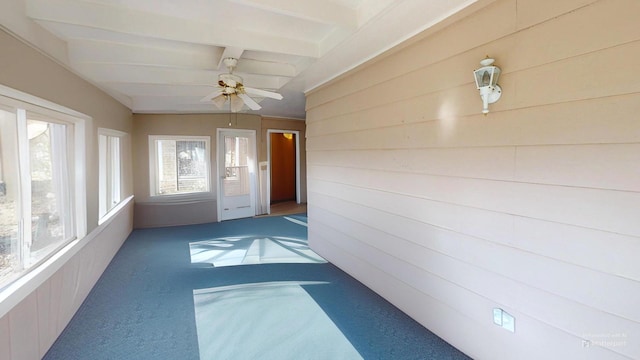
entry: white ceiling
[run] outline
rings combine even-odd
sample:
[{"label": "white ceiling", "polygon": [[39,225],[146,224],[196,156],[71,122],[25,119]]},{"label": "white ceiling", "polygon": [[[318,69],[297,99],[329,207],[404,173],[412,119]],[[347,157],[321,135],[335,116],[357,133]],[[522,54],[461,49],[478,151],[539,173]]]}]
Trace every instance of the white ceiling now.
[{"label": "white ceiling", "polygon": [[227,72],[222,61],[226,57],[240,58],[234,73],[243,77],[245,86],[280,92],[284,100],[257,99],[263,108],[256,112],[245,107],[243,111],[269,116],[305,119],[305,93],[374,57],[472,4],[477,0],[4,0],[0,6],[0,23],[2,27],[28,42],[103,90],[137,113],[176,113],[229,112],[199,100],[216,89],[218,74]]}]

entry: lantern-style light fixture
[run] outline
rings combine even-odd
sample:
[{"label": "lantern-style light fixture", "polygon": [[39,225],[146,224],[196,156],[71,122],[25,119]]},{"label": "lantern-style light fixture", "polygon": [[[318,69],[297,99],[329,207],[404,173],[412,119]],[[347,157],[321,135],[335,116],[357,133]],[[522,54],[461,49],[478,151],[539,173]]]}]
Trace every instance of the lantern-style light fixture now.
[{"label": "lantern-style light fixture", "polygon": [[479,90],[483,103],[483,108],[482,112],[485,116],[489,111],[488,104],[494,103],[500,99],[502,93],[502,89],[497,83],[501,70],[501,69],[493,65],[494,59],[488,57],[480,61],[481,67],[474,71],[474,75],[477,89]]}]

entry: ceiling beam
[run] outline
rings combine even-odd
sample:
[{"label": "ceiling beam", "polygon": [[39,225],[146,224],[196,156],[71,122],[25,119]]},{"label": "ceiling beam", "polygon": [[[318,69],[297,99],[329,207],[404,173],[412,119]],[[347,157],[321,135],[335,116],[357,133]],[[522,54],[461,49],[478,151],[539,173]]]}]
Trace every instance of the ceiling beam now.
[{"label": "ceiling beam", "polygon": [[[178,97],[164,98],[156,97],[138,96],[133,99],[133,106],[132,111],[136,113],[201,113],[212,114],[210,113],[226,114],[235,118],[236,114],[231,114],[228,102],[221,110],[211,102],[203,102],[199,100],[188,97]],[[252,111],[244,105],[240,113],[248,113],[259,114],[256,112]],[[266,101],[264,103],[257,98],[252,98],[257,102],[263,105]]]},{"label": "ceiling beam", "polygon": [[[398,2],[394,0],[364,0],[363,4],[359,6],[357,15],[359,27],[367,23],[372,19],[377,16],[384,15],[385,11],[390,11],[389,7],[397,5]],[[426,13],[425,16],[429,16]]]},{"label": "ceiling beam", "polygon": [[[177,68],[155,67],[120,64],[94,63],[77,63],[74,68],[80,73],[98,83],[132,83],[137,84],[174,85],[217,86],[219,71],[181,69]],[[245,86],[263,89],[278,89],[287,83],[292,78],[281,76],[242,74]]]},{"label": "ceiling beam", "polygon": [[228,58],[232,58],[239,59],[242,54],[244,51],[244,49],[236,47],[226,47],[223,52],[219,60],[217,68],[221,70],[226,70],[226,68],[224,64],[224,59]]},{"label": "ceiling beam", "polygon": [[[143,65],[160,68],[178,68],[201,70],[215,70],[219,68],[219,72],[228,72],[221,60],[230,57],[239,58],[238,65],[234,71],[240,75],[245,76],[245,74],[290,77],[296,76],[299,72],[294,64],[240,58],[243,51],[242,49],[228,47],[224,49],[216,47],[201,46],[190,50],[182,49],[176,50],[169,48],[118,43],[107,41],[81,39],[83,40],[69,40],[68,45],[69,62],[82,68],[86,64],[93,64],[97,66],[122,65]],[[162,69],[156,70],[162,73]],[[216,66],[219,63],[223,65]]]},{"label": "ceiling beam", "polygon": [[51,57],[64,66],[68,65],[66,46],[64,41],[32,21],[25,16],[25,10],[23,4],[19,1],[8,1],[4,0],[0,2],[0,30],[8,30],[8,32],[28,42],[47,55]]},{"label": "ceiling beam", "polygon": [[119,33],[191,43],[234,47],[260,51],[267,51],[302,56],[319,57],[319,52],[316,42],[281,37],[265,33],[242,29],[237,22],[230,20],[226,22],[209,22],[179,18],[141,11],[119,6],[102,4],[73,0],[26,0],[27,16],[38,21],[70,24],[112,31]]},{"label": "ceiling beam", "polygon": [[183,85],[149,84],[127,83],[105,83],[110,89],[115,90],[132,98],[139,97],[158,97],[169,102],[171,97],[177,97],[192,98],[196,101],[199,99],[215,90],[215,87],[211,87],[199,85]]},{"label": "ceiling beam", "polygon": [[[385,52],[428,29],[436,26],[455,14],[468,14],[467,9],[474,11],[496,0],[403,0],[385,8],[383,12],[364,25],[352,36],[341,42],[308,67],[304,74],[303,81],[292,81],[289,85],[302,86],[305,93],[309,92]],[[398,26],[380,26],[380,24],[395,24]],[[478,2],[479,6],[471,6]],[[389,0],[383,0],[383,4]]]},{"label": "ceiling beam", "polygon": [[152,47],[148,46],[118,43],[94,40],[72,40],[68,41],[68,54],[70,63],[102,63],[159,66],[164,67],[190,68],[195,69],[214,70],[218,59],[222,53],[221,48],[210,46],[201,46],[191,50],[181,49]]},{"label": "ceiling beam", "polygon": [[222,110],[219,109],[212,103],[201,102],[198,98],[187,96],[176,96],[169,98],[165,97],[147,96],[135,96],[133,99],[132,110],[137,113],[141,113],[150,112],[154,113],[161,112],[165,113],[180,112],[204,112],[208,113],[219,112],[229,112],[229,108]]},{"label": "ceiling beam", "polygon": [[302,1],[280,0],[230,0],[230,1],[252,7],[315,22],[333,25],[353,30],[357,29],[358,23],[358,11],[340,4],[328,1]]},{"label": "ceiling beam", "polygon": [[266,75],[288,77],[295,77],[298,73],[295,65],[285,63],[264,61],[249,59],[243,59],[241,58],[235,71],[243,76],[246,76],[243,74]]}]

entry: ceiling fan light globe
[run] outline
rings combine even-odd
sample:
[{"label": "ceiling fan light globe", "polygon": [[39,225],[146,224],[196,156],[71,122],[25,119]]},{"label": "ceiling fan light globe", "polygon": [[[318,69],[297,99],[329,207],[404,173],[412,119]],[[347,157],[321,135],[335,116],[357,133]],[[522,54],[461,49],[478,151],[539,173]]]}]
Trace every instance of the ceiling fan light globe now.
[{"label": "ceiling fan light globe", "polygon": [[239,112],[242,108],[244,104],[243,100],[236,95],[234,94],[230,96],[230,100],[231,104],[230,106],[231,108],[231,112]]},{"label": "ceiling fan light globe", "polygon": [[228,86],[237,86],[237,84],[239,84],[243,83],[243,79],[239,76],[229,73],[225,73],[227,74],[221,74],[217,77],[219,78],[219,83],[221,82],[227,85]]},{"label": "ceiling fan light globe", "polygon": [[212,102],[218,109],[222,109],[225,103],[226,103],[227,98],[228,97],[223,94],[220,95],[212,99]]}]

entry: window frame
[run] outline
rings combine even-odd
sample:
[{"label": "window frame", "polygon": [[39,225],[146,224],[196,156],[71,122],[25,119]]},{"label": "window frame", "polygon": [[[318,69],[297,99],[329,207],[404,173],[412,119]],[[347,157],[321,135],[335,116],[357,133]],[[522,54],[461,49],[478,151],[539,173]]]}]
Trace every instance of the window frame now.
[{"label": "window frame", "polygon": [[[149,155],[149,199],[152,201],[179,201],[202,200],[213,198],[213,194],[211,182],[211,171],[212,167],[211,160],[211,136],[179,135],[148,135]],[[189,141],[205,141],[205,182],[207,186],[207,190],[194,192],[170,194],[158,194],[159,181],[157,143],[158,140]]]},{"label": "window frame", "polygon": [[[27,118],[26,114],[30,112],[47,118],[47,122],[68,125],[66,144],[66,155],[68,163],[68,170],[70,218],[74,235],[60,242],[46,255],[36,261],[25,266],[25,255],[21,253],[20,266],[10,276],[2,280],[0,284],[1,293],[12,284],[34,270],[39,268],[50,259],[57,257],[59,253],[71,243],[87,236],[86,177],[86,122],[91,121],[91,117],[68,108],[5,86],[0,84],[0,103],[6,107],[16,109],[16,140],[18,152],[17,157],[18,164],[20,195],[18,200],[21,208],[23,203],[30,202],[31,179],[29,173],[29,156],[26,124]],[[19,220],[20,224],[18,231],[23,234],[31,231],[26,229],[27,221]],[[20,210],[19,217],[23,219],[32,214],[26,214],[26,210]],[[23,236],[21,242],[25,241]]]},{"label": "window frame", "polygon": [[[98,223],[99,225],[108,220],[117,209],[119,209],[119,205],[125,200],[123,196],[123,150],[128,133],[116,130],[104,128],[98,128],[97,134],[98,138],[99,179],[98,182],[99,193],[98,206]],[[114,159],[112,153],[117,150],[117,170],[112,167]],[[113,202],[114,196],[114,187],[117,188],[118,198],[116,202]],[[118,144],[117,149],[114,149],[112,139],[117,139]]]}]

